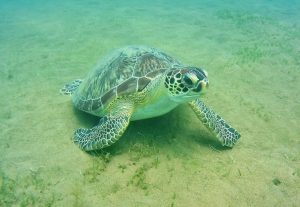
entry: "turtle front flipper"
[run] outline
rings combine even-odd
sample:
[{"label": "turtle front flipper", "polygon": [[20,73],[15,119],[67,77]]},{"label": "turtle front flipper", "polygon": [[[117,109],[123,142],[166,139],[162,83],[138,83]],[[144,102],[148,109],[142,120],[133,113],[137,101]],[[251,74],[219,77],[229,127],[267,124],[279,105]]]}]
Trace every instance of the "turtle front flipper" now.
[{"label": "turtle front flipper", "polygon": [[82,150],[87,151],[96,150],[104,148],[109,146],[116,142],[122,135],[128,126],[130,121],[130,119],[132,112],[132,108],[122,108],[124,109],[117,114],[110,114],[101,118],[98,125],[90,129],[85,129],[81,128],[75,131],[74,138],[74,143],[78,145]]},{"label": "turtle front flipper", "polygon": [[190,101],[190,105],[196,114],[198,118],[202,121],[209,130],[215,133],[219,140],[222,142],[223,146],[233,147],[233,146],[240,137],[241,135],[232,127],[227,123],[226,123],[224,119],[217,114],[211,109],[206,106],[201,100],[197,99],[191,102]]}]

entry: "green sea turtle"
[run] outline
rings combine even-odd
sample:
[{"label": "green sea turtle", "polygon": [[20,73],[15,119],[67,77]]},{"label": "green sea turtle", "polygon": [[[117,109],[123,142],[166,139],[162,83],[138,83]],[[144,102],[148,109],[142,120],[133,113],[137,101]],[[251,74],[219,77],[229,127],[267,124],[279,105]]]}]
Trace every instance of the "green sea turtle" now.
[{"label": "green sea turtle", "polygon": [[100,62],[88,75],[84,80],[77,79],[71,83],[66,85],[61,89],[61,93],[72,95],[72,100],[75,107],[90,114],[101,117],[98,125],[90,129],[81,128],[75,131],[73,141],[83,150],[87,151],[101,149],[109,146],[116,142],[122,135],[128,126],[131,120],[138,120],[158,116],[166,113],[170,111],[180,104],[188,102],[198,117],[216,136],[221,141],[223,145],[232,147],[240,137],[240,134],[211,109],[206,106],[199,98],[202,92],[209,84],[207,71],[196,67],[186,66],[170,56],[159,50],[154,48],[139,46],[129,46],[115,51]]}]

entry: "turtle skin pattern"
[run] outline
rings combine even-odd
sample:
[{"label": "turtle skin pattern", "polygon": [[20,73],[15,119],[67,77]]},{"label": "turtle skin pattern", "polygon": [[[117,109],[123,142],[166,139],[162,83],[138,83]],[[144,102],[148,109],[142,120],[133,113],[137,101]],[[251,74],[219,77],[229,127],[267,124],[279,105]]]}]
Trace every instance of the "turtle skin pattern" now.
[{"label": "turtle skin pattern", "polygon": [[232,127],[221,117],[212,110],[205,105],[201,100],[197,99],[191,102],[190,103],[190,104],[197,116],[204,124],[210,131],[214,132],[223,145],[224,146],[233,147],[233,146],[240,137],[241,135]]},{"label": "turtle skin pattern", "polygon": [[88,151],[105,148],[115,143],[122,135],[128,126],[130,121],[130,116],[131,116],[130,112],[128,113],[119,113],[119,115],[108,115],[101,118],[98,125],[90,129],[81,128],[75,131],[73,139],[74,143],[78,145],[83,151]]}]

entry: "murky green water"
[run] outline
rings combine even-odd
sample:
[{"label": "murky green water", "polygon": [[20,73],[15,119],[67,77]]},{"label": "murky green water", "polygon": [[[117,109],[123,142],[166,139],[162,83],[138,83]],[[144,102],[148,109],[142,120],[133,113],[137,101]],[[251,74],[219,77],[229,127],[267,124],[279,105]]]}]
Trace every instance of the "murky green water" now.
[{"label": "murky green water", "polygon": [[[297,206],[300,202],[300,143],[299,138],[300,126],[300,27],[300,1],[250,1],[239,3],[235,1],[123,1],[119,0],[61,1],[4,1],[0,2],[0,186],[0,206]],[[93,127],[99,119],[73,109],[70,98],[59,94],[59,88],[76,78],[83,78],[99,59],[113,49],[133,44],[157,47],[187,64],[203,67],[209,72],[210,88],[202,99],[240,131],[242,137],[233,149],[223,148],[215,138],[205,128],[186,104],[163,116],[147,120],[132,122],[121,140],[112,147],[93,154],[83,152],[70,140],[75,129],[82,127]]]}]

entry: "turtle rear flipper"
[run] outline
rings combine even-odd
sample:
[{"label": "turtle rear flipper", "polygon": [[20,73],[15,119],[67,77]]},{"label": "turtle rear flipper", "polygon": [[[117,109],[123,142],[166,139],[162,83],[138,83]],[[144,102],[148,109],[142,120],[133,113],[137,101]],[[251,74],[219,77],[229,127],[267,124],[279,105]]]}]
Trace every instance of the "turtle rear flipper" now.
[{"label": "turtle rear flipper", "polygon": [[227,123],[226,123],[224,119],[217,114],[211,109],[206,106],[201,100],[197,99],[194,101],[190,102],[190,104],[192,108],[198,117],[210,131],[214,132],[220,141],[222,142],[223,146],[233,147],[233,146],[240,137],[241,136],[237,131],[237,130],[232,127]]},{"label": "turtle rear flipper", "polygon": [[61,90],[60,88],[60,93],[66,95],[72,95],[73,93],[79,86],[82,82],[84,80],[78,79],[75,80],[71,82],[72,83],[66,84]]},{"label": "turtle rear flipper", "polygon": [[74,143],[78,145],[82,150],[87,151],[96,150],[104,148],[109,146],[116,142],[122,135],[128,126],[130,121],[130,119],[132,112],[132,108],[126,108],[124,107],[122,112],[118,112],[118,114],[112,115],[108,115],[101,118],[98,125],[90,129],[85,129],[81,128],[75,131],[74,137],[73,139]]}]

